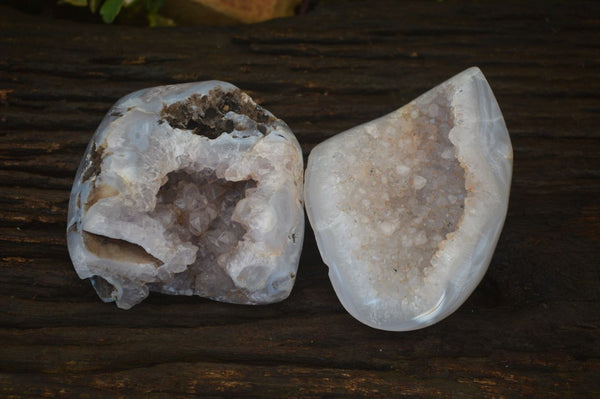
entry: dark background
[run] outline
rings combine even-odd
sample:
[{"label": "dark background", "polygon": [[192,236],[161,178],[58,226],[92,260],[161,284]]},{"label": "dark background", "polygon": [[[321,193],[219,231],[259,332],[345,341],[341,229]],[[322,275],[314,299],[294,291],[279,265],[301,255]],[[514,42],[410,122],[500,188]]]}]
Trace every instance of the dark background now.
[{"label": "dark background", "polygon": [[[248,26],[159,28],[91,23],[61,18],[46,7],[34,15],[0,4],[0,397],[240,397],[338,397],[589,397],[600,396],[600,1],[382,1],[340,0],[315,2],[305,15]],[[309,227],[296,283],[290,298],[278,304],[255,307],[227,305],[195,297],[172,297],[154,294],[128,312],[101,302],[87,281],[79,281],[66,251],[65,230],[68,196],[77,165],[99,121],[117,99],[134,90],[163,84],[212,79],[230,81],[291,126],[307,155],[312,147],[327,137],[391,111],[462,70],[477,64],[487,77],[503,111],[514,147],[514,172],[510,207],[502,236],[486,277],[468,301],[454,314],[432,327],[408,333],[383,332],[364,326],[344,311],[333,291]]]}]

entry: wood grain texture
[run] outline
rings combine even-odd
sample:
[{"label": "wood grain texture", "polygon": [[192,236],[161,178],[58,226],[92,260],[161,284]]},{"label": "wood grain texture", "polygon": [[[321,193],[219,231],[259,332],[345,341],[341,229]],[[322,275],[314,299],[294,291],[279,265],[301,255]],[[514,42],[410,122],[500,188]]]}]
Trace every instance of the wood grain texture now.
[{"label": "wood grain texture", "polygon": [[[450,1],[442,2],[341,0],[320,2],[312,12],[298,17],[233,28],[187,28],[157,29],[83,24],[21,13],[0,4],[0,370],[0,396],[7,397],[369,397],[599,397],[600,389],[600,1]],[[344,311],[333,291],[309,228],[295,287],[289,299],[274,305],[254,307],[227,305],[193,297],[173,297],[154,294],[128,312],[100,302],[87,281],[79,281],[66,251],[65,228],[69,189],[84,149],[105,112],[119,97],[138,89],[162,84],[211,79],[229,80],[288,123],[298,137],[306,157],[312,146],[332,135],[393,110],[456,73],[475,64],[484,71],[501,105],[513,142],[515,162],[511,201],[506,225],[486,277],[468,301],[454,315],[427,329],[405,333],[382,332],[363,326]]]}]

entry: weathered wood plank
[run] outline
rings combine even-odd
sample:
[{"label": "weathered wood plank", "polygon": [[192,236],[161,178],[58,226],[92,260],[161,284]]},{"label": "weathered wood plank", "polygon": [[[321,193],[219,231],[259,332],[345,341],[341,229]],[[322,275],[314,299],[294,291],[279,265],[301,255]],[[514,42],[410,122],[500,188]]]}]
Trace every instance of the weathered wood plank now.
[{"label": "weathered wood plank", "polygon": [[[580,385],[587,378],[593,378],[599,365],[589,361],[584,367],[574,365],[572,360],[550,355],[538,357],[521,356],[507,353],[493,358],[460,358],[449,362],[441,359],[405,363],[405,369],[412,371],[401,379],[396,376],[403,370],[379,371],[366,371],[350,369],[322,368],[316,376],[313,369],[300,366],[278,365],[271,366],[234,363],[217,363],[197,362],[171,363],[95,375],[69,374],[64,376],[31,374],[18,374],[12,382],[17,382],[9,392],[14,395],[40,396],[47,397],[77,395],[83,387],[93,395],[119,397],[181,397],[199,395],[203,397],[220,397],[227,395],[250,397],[278,397],[287,390],[289,398],[308,397],[395,397],[406,396],[429,397],[503,397],[536,396],[540,391],[549,392],[548,398],[558,396],[553,390],[557,385],[573,384],[573,393],[585,396],[590,392]],[[544,370],[547,364],[557,364],[550,370]],[[294,390],[289,390],[289,382],[295,384]],[[0,374],[0,382],[6,379]]]}]

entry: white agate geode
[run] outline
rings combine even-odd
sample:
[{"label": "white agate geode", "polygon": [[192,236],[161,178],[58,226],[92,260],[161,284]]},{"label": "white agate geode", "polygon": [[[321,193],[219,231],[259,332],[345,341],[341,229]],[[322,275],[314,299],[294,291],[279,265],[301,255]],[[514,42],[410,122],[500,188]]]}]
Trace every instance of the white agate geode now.
[{"label": "white agate geode", "polygon": [[426,93],[397,111],[337,135],[316,146],[310,154],[305,175],[305,197],[307,213],[335,290],[344,307],[358,320],[374,328],[396,331],[414,330],[433,324],[455,311],[475,289],[488,267],[506,216],[512,171],[512,147],[500,109],[486,80],[478,68],[470,68]]},{"label": "white agate geode", "polygon": [[71,258],[80,278],[90,278],[99,296],[106,302],[116,301],[118,307],[126,309],[140,302],[152,291],[170,294],[197,295],[221,301],[248,304],[262,304],[280,301],[288,296],[294,284],[303,238],[304,226],[302,191],[303,160],[299,144],[287,125],[259,106],[247,95],[231,84],[216,81],[150,88],[133,93],[118,101],[100,124],[89,145],[77,173],[70,198],[68,222],[68,246]]}]

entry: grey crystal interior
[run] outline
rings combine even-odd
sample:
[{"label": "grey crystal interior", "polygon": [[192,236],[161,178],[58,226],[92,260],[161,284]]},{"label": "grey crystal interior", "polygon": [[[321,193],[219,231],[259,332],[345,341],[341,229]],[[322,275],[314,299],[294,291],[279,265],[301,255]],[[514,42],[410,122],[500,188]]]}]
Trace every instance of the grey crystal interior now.
[{"label": "grey crystal interior", "polygon": [[[152,290],[170,293],[177,291],[195,290],[199,295],[211,297],[221,295],[234,286],[224,287],[221,282],[228,277],[217,264],[217,259],[220,255],[231,251],[242,238],[247,229],[239,223],[231,219],[236,205],[244,196],[247,189],[255,187],[256,183],[252,180],[233,182],[217,178],[215,171],[205,170],[200,172],[186,171],[178,171],[170,173],[167,181],[158,191],[156,208],[149,215],[167,226],[167,237],[174,236],[183,242],[189,242],[198,246],[196,261],[185,271],[175,275],[169,282],[148,285]],[[212,284],[215,277],[221,284]]]},{"label": "grey crystal interior", "polygon": [[335,156],[339,159],[339,176],[348,176],[339,180],[338,185],[346,194],[339,199],[339,205],[336,210],[360,219],[361,226],[354,233],[358,235],[366,226],[373,231],[383,230],[386,234],[384,239],[377,235],[362,237],[363,246],[354,249],[353,259],[379,259],[374,269],[379,278],[373,277],[373,284],[386,288],[385,292],[395,295],[398,289],[397,281],[407,281],[412,285],[421,284],[425,268],[430,267],[430,260],[446,236],[457,229],[464,210],[464,202],[467,195],[465,187],[465,172],[456,158],[454,145],[449,141],[449,133],[454,123],[447,92],[441,90],[425,107],[409,106],[405,109],[407,132],[401,139],[396,133],[375,139],[367,135],[360,136],[361,142],[354,145],[362,151],[359,159],[351,159],[338,152]]}]

